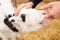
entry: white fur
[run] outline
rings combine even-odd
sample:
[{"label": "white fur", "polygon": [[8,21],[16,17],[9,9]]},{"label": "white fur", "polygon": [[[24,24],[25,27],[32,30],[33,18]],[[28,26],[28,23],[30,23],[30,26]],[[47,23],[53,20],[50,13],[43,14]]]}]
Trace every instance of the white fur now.
[{"label": "white fur", "polygon": [[0,0],[0,5],[1,3],[0,8],[0,37],[4,40],[8,40],[8,38],[11,38],[11,40],[15,40],[16,36],[16,33],[14,32],[10,29],[4,24],[4,19],[6,15],[7,17],[10,13],[12,15],[14,13],[14,9],[12,5],[11,0]]},{"label": "white fur", "polygon": [[[48,13],[46,11],[42,10],[37,10],[30,8],[31,9],[22,8],[22,10],[21,10],[19,15],[17,16],[12,17],[8,20],[11,21],[13,19],[16,21],[13,23],[16,23],[20,25],[21,31],[25,33],[26,32],[30,32],[35,31],[43,27],[43,24],[39,24],[44,20],[44,18],[46,15],[47,14],[43,15],[43,13]],[[22,21],[21,14],[25,14],[26,17],[25,21],[26,20],[25,22]],[[45,23],[46,25],[46,22]]]}]

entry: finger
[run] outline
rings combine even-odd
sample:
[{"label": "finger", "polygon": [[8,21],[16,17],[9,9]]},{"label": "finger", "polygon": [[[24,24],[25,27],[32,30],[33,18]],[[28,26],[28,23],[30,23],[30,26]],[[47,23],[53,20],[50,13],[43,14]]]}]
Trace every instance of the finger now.
[{"label": "finger", "polygon": [[28,4],[28,5],[24,7],[27,9],[32,8],[32,6]]},{"label": "finger", "polygon": [[51,8],[53,3],[49,3],[45,5],[40,8],[43,9]]},{"label": "finger", "polygon": [[26,9],[33,8],[31,6],[27,6],[25,7]]},{"label": "finger", "polygon": [[21,12],[19,11],[25,6],[23,5],[19,6],[15,11],[15,16],[19,16],[17,15]]}]

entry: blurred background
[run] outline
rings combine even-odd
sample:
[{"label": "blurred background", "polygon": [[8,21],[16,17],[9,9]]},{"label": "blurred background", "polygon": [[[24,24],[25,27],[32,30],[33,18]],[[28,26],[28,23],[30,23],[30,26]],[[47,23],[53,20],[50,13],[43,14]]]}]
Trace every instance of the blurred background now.
[{"label": "blurred background", "polygon": [[14,7],[18,7],[21,3],[25,3],[29,1],[27,0],[12,0],[13,5]]},{"label": "blurred background", "polygon": [[[21,3],[26,3],[30,0],[12,0],[12,2],[14,7],[18,7]],[[50,2],[56,1],[60,1],[60,0],[42,0],[44,1],[40,2],[36,8],[36,9],[40,9],[38,8]]]}]

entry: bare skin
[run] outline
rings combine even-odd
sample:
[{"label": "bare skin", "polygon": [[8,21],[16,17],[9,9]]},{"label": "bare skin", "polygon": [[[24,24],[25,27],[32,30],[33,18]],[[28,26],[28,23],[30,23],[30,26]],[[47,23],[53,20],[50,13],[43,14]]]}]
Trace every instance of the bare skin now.
[{"label": "bare skin", "polygon": [[46,9],[51,8],[51,11],[50,9],[48,16],[47,14],[45,18],[60,18],[60,2],[52,2],[50,3],[49,3],[41,7],[41,9],[45,10]]},{"label": "bare skin", "polygon": [[[47,14],[45,18],[60,18],[60,2],[53,2],[49,3],[41,7],[41,9],[45,10],[46,9],[51,8],[51,11],[50,9],[49,14]],[[19,6],[15,11],[15,15],[18,16],[18,14],[19,14],[21,9],[25,7],[27,8],[31,8],[34,4],[33,2],[27,2],[29,3],[24,3]]]},{"label": "bare skin", "polygon": [[24,3],[19,6],[15,11],[15,15],[18,16],[18,14],[19,14],[21,9],[25,7],[26,8],[32,8],[33,4],[34,6],[33,2],[27,2],[29,3]]}]

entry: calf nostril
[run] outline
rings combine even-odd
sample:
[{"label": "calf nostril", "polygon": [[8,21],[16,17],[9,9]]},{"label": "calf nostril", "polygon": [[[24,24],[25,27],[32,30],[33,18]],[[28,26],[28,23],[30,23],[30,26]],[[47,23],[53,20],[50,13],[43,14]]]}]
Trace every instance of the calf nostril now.
[{"label": "calf nostril", "polygon": [[11,22],[15,22],[16,21],[12,19]]},{"label": "calf nostril", "polygon": [[46,13],[41,13],[44,15],[46,15]]},{"label": "calf nostril", "polygon": [[22,21],[25,22],[25,14],[21,14]]}]

